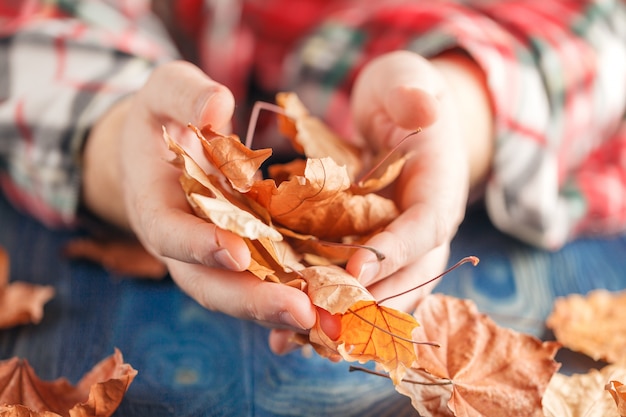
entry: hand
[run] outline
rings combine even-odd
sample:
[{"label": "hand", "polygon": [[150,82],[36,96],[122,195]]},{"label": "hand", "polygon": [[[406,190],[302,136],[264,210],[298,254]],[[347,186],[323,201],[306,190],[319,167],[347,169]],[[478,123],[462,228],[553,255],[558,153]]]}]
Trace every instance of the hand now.
[{"label": "hand", "polygon": [[178,180],[181,172],[166,161],[173,158],[162,137],[162,125],[166,127],[171,136],[191,148],[199,142],[187,127],[188,121],[198,126],[210,124],[217,130],[226,130],[234,110],[234,99],[229,90],[212,80],[191,64],[175,61],[157,68],[144,86],[135,94],[119,103],[95,125],[86,144],[83,191],[85,204],[104,219],[133,231],[148,251],[164,261],[176,283],[204,307],[244,319],[254,320],[273,327],[280,326],[299,331],[311,328],[315,322],[315,310],[306,294],[296,289],[262,281],[245,270],[250,262],[250,253],[242,238],[218,228],[192,214]]},{"label": "hand", "polygon": [[[351,99],[354,122],[366,145],[374,152],[387,152],[412,131],[421,128],[421,132],[405,141],[401,146],[402,151],[413,151],[414,155],[407,163],[395,187],[394,198],[402,214],[366,244],[385,254],[386,258],[380,263],[371,251],[360,250],[353,255],[347,265],[346,269],[368,287],[377,299],[400,293],[428,280],[442,272],[448,260],[450,244],[465,213],[470,187],[477,188],[485,180],[491,157],[491,113],[482,74],[474,62],[462,55],[452,54],[430,61],[408,51],[400,51],[384,55],[367,64],[356,81]],[[433,288],[434,282],[418,291],[391,300],[386,305],[412,312],[419,298]]]},{"label": "hand", "polygon": [[[491,110],[483,75],[475,63],[463,55],[450,54],[428,61],[412,52],[400,51],[387,54],[368,63],[359,75],[351,96],[353,118],[362,138],[354,140],[374,152],[385,152],[392,148],[407,135],[420,127],[423,131],[403,143],[401,151],[412,151],[416,154],[407,164],[395,188],[395,199],[402,214],[383,231],[365,243],[386,255],[385,261],[379,262],[370,250],[358,250],[349,261],[345,269],[361,280],[378,300],[403,292],[431,279],[443,271],[448,260],[450,243],[464,215],[469,192],[475,193],[480,190],[488,172],[493,151],[491,127]],[[419,298],[434,288],[435,282],[419,290],[391,300],[385,304],[412,313]],[[288,342],[293,333],[283,330],[274,330],[270,336],[270,344],[276,353],[288,352],[295,346]],[[333,338],[340,332],[336,319],[327,314],[321,314],[320,319],[323,330]]]}]

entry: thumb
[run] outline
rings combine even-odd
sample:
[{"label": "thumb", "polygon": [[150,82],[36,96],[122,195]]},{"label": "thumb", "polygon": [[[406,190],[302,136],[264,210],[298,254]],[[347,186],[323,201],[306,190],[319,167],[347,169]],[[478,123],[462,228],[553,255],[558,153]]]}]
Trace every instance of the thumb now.
[{"label": "thumb", "polygon": [[211,125],[218,130],[226,126],[231,120],[234,110],[235,103],[233,95],[228,88],[208,77],[201,69],[190,63],[182,61],[174,61],[156,68],[143,89],[139,92],[141,102],[154,114],[179,123],[184,126],[189,122],[199,126]]},{"label": "thumb", "polygon": [[385,137],[398,128],[403,131],[398,133],[403,137],[407,130],[429,127],[439,118],[439,97],[445,85],[443,79],[426,59],[415,53],[407,51],[396,51],[375,58],[365,66],[355,82],[351,98],[352,110],[357,129],[375,140]]}]

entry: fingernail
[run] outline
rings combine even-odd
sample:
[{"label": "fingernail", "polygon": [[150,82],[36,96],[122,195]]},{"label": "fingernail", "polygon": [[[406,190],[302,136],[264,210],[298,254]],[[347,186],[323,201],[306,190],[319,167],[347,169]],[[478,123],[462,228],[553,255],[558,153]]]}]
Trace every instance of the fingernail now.
[{"label": "fingernail", "polygon": [[292,314],[286,311],[284,311],[279,313],[279,318],[280,322],[293,328],[302,329],[302,330],[306,330],[308,329],[304,326],[294,318]]},{"label": "fingernail", "polygon": [[360,269],[357,279],[362,285],[367,286],[373,282],[377,276],[380,270],[380,265],[378,261],[368,261],[363,264]]},{"label": "fingernail", "polygon": [[235,260],[227,249],[221,249],[214,252],[213,256],[215,261],[221,266],[227,269],[235,271],[240,271],[242,269],[238,262]]}]

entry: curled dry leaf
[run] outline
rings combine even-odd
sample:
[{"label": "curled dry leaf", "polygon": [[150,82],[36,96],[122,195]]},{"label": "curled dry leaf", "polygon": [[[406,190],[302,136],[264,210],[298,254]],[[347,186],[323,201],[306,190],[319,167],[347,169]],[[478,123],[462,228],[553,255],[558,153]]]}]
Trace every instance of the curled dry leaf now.
[{"label": "curled dry leaf", "polygon": [[620,417],[626,417],[626,386],[622,383],[618,381],[612,380],[604,387],[611,395],[615,401],[617,407],[618,413]]},{"label": "curled dry leaf", "polygon": [[79,238],[69,241],[65,246],[63,252],[65,256],[71,259],[84,259],[98,263],[113,274],[120,276],[130,276],[139,278],[162,279],[167,275],[167,269],[165,264],[152,255],[136,240],[117,238],[119,239],[106,239]]},{"label": "curled dry leaf", "polygon": [[8,253],[0,246],[0,329],[13,327],[30,323],[39,323],[43,316],[43,307],[54,295],[55,292],[52,286],[43,286],[17,281],[9,283],[9,266],[10,262]]},{"label": "curled dry leaf", "polygon": [[99,363],[74,386],[63,378],[52,381],[41,381],[27,361],[15,358],[0,362],[0,414],[4,417],[21,417],[25,416],[42,417],[107,417],[112,415],[118,407],[132,381],[137,373],[130,365],[124,363],[121,352],[116,349],[114,354]]},{"label": "curled dry leaf", "polygon": [[308,110],[296,95],[291,92],[283,92],[276,95],[276,103],[284,109],[286,117],[279,115],[279,127],[282,132],[291,142],[295,150],[311,158],[317,159],[331,156],[338,165],[346,167],[350,180],[354,180],[356,176],[361,170],[363,157],[360,151],[333,132],[330,128],[319,119],[311,115]]},{"label": "curled dry leaf", "polygon": [[610,363],[624,363],[626,359],[626,323],[621,314],[621,310],[626,303],[626,292],[612,292],[602,289],[592,291],[585,296],[578,294],[574,294],[555,300],[553,311],[548,318],[546,323],[548,327],[552,329],[557,340],[569,349],[583,353],[596,360],[603,360]]},{"label": "curled dry leaf", "polygon": [[462,417],[479,416],[507,416],[512,417],[541,416],[541,398],[552,376],[560,366],[553,358],[560,345],[554,342],[542,342],[534,337],[497,326],[490,318],[479,312],[473,302],[433,293],[421,301],[414,314],[420,322],[433,324],[417,328],[413,333],[415,340],[436,342],[441,346],[416,345],[417,363],[395,389],[410,397],[415,408],[424,416],[458,416]]},{"label": "curled dry leaf", "polygon": [[252,150],[242,144],[238,137],[234,135],[223,135],[213,130],[208,126],[201,129],[201,130],[190,124],[189,127],[195,132],[205,151],[205,154],[213,165],[223,173],[225,177],[229,180],[234,189],[240,192],[246,192],[255,180],[255,176],[260,166],[272,153],[271,149]]},{"label": "curled dry leaf", "polygon": [[[611,380],[626,380],[626,367],[615,365],[610,365],[599,370],[593,369],[585,374],[576,374],[569,376],[558,373],[554,375],[548,386],[543,399],[543,409],[545,417],[619,417],[625,415],[623,399],[624,393],[619,393],[616,389],[613,393],[611,386],[607,387]],[[616,408],[616,401],[621,405],[621,409]],[[619,397],[614,400],[611,394]]]}]

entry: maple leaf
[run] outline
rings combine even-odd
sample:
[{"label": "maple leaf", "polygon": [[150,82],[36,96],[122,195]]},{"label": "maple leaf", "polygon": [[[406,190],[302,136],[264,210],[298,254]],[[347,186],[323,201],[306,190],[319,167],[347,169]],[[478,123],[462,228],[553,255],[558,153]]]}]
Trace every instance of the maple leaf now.
[{"label": "maple leaf", "polygon": [[276,94],[276,103],[285,110],[285,115],[279,115],[279,129],[291,142],[294,149],[310,158],[318,159],[331,156],[337,165],[346,167],[349,177],[352,181],[361,170],[363,156],[359,149],[349,144],[335,133],[324,123],[318,118],[311,115],[295,93],[289,92],[284,92]]},{"label": "maple leaf", "polygon": [[19,281],[9,282],[9,268],[10,262],[8,253],[0,246],[0,328],[7,328],[30,323],[39,323],[43,315],[43,306],[53,297],[55,292],[53,287],[37,285]]},{"label": "maple leaf", "polygon": [[[626,370],[623,366],[609,365],[600,370],[592,369],[587,374],[576,374],[569,376],[558,373],[554,375],[548,386],[543,399],[543,410],[545,417],[574,417],[578,416],[593,417],[617,417],[624,416],[623,392],[619,394],[617,385],[611,386],[610,381],[616,379],[626,380]],[[615,405],[621,398],[621,410]],[[618,396],[614,401],[612,394]],[[612,391],[614,386],[616,390]]]},{"label": "maple leaf", "polygon": [[337,165],[332,158],[307,159],[304,173],[283,181],[277,187],[273,179],[254,183],[247,195],[267,209],[274,221],[292,230],[300,233],[314,235],[321,239],[335,239],[347,236],[367,234],[385,226],[399,214],[394,202],[376,194],[354,195],[349,192],[350,181],[345,168]]},{"label": "maple leaf", "polygon": [[512,417],[541,416],[541,398],[552,376],[560,366],[553,358],[560,345],[555,342],[542,342],[534,337],[499,327],[484,314],[479,313],[474,303],[468,300],[462,300],[440,294],[430,294],[421,301],[414,314],[419,322],[434,324],[417,328],[413,335],[415,340],[436,341],[440,348],[417,344],[417,363],[395,389],[410,397],[415,408],[424,416],[508,416]]},{"label": "maple leaf", "polygon": [[272,154],[272,150],[267,148],[258,150],[252,150],[243,144],[236,135],[223,135],[213,130],[208,125],[200,129],[189,123],[189,127],[195,132],[201,143],[210,162],[228,178],[234,189],[240,192],[245,192],[255,180],[255,177],[261,164]]},{"label": "maple leaf", "polygon": [[578,294],[572,294],[566,297],[560,297],[555,300],[553,310],[546,322],[547,326],[552,329],[557,340],[569,349],[583,353],[596,360],[603,360],[610,363],[625,363],[626,341],[626,325],[621,314],[621,309],[626,303],[626,292],[611,292],[603,289],[599,289],[590,292],[585,296]]},{"label": "maple leaf", "polygon": [[101,361],[74,386],[63,378],[52,381],[42,381],[25,359],[14,358],[0,362],[0,415],[8,417],[21,417],[25,416],[46,417],[68,416],[73,417],[107,417],[112,415],[118,407],[129,386],[137,373],[131,366],[123,362],[122,352],[116,349],[114,354]]},{"label": "maple leaf", "polygon": [[615,401],[618,411],[620,417],[626,417],[626,386],[622,383],[618,381],[612,380],[604,387],[611,395]]},{"label": "maple leaf", "polygon": [[[175,159],[170,162],[182,169],[181,185],[187,196],[188,201],[198,216],[209,220],[220,228],[233,232],[244,238],[253,239],[267,238],[273,240],[282,240],[282,235],[274,229],[252,213],[252,209],[243,201],[237,198],[219,183],[219,180],[207,174],[189,155],[186,151],[171,138],[165,129],[163,129],[164,138],[169,148],[175,155]],[[237,165],[226,164],[222,166],[236,167]],[[229,173],[235,169],[229,169]],[[203,137],[199,132],[199,137]]]},{"label": "maple leaf", "polygon": [[407,368],[411,367],[416,359],[416,353],[413,346],[412,331],[420,325],[413,316],[392,308],[378,305],[371,294],[353,277],[341,268],[334,266],[316,266],[306,268],[300,271],[307,283],[307,292],[313,304],[333,314],[341,314],[341,328],[339,336],[334,340],[325,335],[319,325],[314,328],[311,335],[313,342],[324,347],[322,354],[338,354],[344,359],[351,362],[356,361],[362,363],[374,361],[383,367],[389,374],[394,383],[399,383]]},{"label": "maple leaf", "polygon": [[123,239],[122,238],[110,239],[77,238],[69,241],[65,246],[63,250],[63,255],[71,259],[86,259],[90,261],[98,263],[113,274],[141,278],[161,279],[165,277],[167,273],[167,269],[165,265],[155,257],[145,250],[141,243],[135,240]]}]

